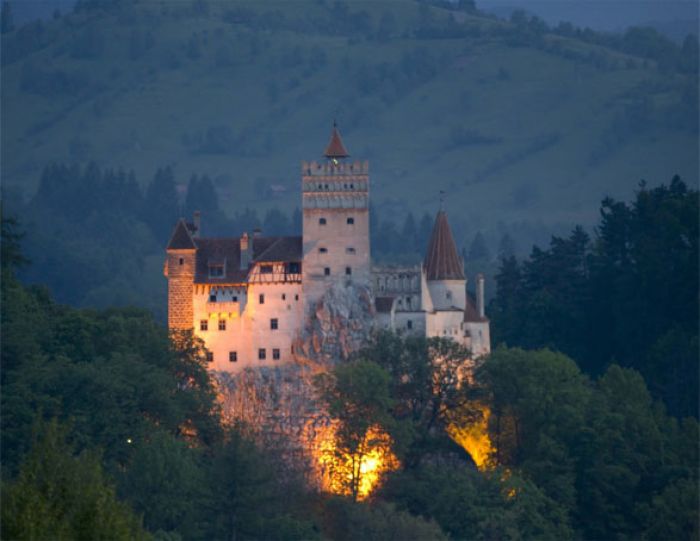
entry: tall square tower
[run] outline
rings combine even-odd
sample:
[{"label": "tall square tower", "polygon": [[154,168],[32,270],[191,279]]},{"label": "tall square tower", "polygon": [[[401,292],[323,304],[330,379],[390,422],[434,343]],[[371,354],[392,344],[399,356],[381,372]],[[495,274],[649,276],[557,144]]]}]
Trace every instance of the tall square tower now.
[{"label": "tall square tower", "polygon": [[343,143],[335,122],[330,141],[324,153],[325,161],[302,162],[303,253],[302,279],[305,308],[305,313],[309,313],[328,289],[334,285],[352,283],[369,287],[370,281],[369,202],[369,162],[349,161],[350,156]]}]

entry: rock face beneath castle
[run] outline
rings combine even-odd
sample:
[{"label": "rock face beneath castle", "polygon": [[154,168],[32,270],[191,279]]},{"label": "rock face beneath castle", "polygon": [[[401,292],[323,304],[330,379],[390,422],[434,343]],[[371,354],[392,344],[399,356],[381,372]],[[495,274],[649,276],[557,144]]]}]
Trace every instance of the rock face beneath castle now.
[{"label": "rock face beneath castle", "polygon": [[355,351],[359,350],[370,335],[375,323],[374,303],[371,290],[366,286],[358,284],[349,284],[346,286],[336,285],[329,289],[313,306],[299,339],[297,349],[300,358],[327,365],[346,359]]}]

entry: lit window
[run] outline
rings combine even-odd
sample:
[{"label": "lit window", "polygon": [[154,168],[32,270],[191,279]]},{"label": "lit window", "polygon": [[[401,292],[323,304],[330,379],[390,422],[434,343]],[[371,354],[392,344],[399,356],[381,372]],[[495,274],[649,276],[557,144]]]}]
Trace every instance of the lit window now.
[{"label": "lit window", "polygon": [[327,221],[326,218],[320,218],[319,221],[319,225],[326,225]]},{"label": "lit window", "polygon": [[270,329],[275,330],[279,329],[278,328],[278,319],[276,318],[272,318],[270,321]]},{"label": "lit window", "polygon": [[207,362],[211,362],[210,363],[214,361],[214,356],[213,352],[209,351],[207,351],[206,354],[206,358]]},{"label": "lit window", "polygon": [[237,362],[237,352],[235,351],[230,351],[229,354],[229,362]]},{"label": "lit window", "polygon": [[258,350],[258,356],[259,360],[265,360],[266,358],[266,350],[263,348],[262,348]]},{"label": "lit window", "polygon": [[353,225],[354,223],[354,217],[348,217],[346,221],[348,225]]},{"label": "lit window", "polygon": [[326,276],[330,276],[330,269],[329,267],[325,267],[324,270],[324,275]]},{"label": "lit window", "polygon": [[352,274],[352,270],[351,267],[346,267],[345,269],[345,273],[346,275],[350,275]]},{"label": "lit window", "polygon": [[203,331],[207,331],[208,329],[208,320],[204,319],[205,320],[200,320],[200,330]]},{"label": "lit window", "polygon": [[260,294],[259,297],[259,304],[264,304],[265,302],[265,296],[264,294]]},{"label": "lit window", "polygon": [[225,331],[226,329],[226,320],[224,319],[220,319],[218,322],[218,327],[219,331]]},{"label": "lit window", "polygon": [[273,360],[279,360],[280,358],[280,349],[274,349],[273,348],[272,353]]},{"label": "lit window", "polygon": [[355,248],[353,247],[347,247],[345,251],[349,254],[355,254],[356,252]]},{"label": "lit window", "polygon": [[273,271],[273,266],[271,265],[261,265],[260,270],[261,274],[271,274]]},{"label": "lit window", "polygon": [[327,248],[323,247],[321,247],[320,249],[319,247],[319,252],[322,253],[326,253],[328,252]]}]

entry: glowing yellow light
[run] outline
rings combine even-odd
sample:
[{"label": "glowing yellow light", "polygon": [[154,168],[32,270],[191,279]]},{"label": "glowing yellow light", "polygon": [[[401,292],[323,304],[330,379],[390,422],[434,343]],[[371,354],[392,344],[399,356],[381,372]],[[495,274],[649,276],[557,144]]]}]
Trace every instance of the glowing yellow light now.
[{"label": "glowing yellow light", "polygon": [[128,444],[131,444],[132,443],[132,439],[131,438],[127,438],[127,440],[126,440]]},{"label": "glowing yellow light", "polygon": [[468,452],[480,470],[490,469],[493,465],[493,454],[494,450],[488,434],[488,423],[490,415],[489,407],[483,406],[480,409],[481,414],[480,419],[466,426],[458,426],[452,423],[448,428],[448,433],[452,439]]},{"label": "glowing yellow light", "polygon": [[337,449],[335,443],[335,427],[332,425],[320,434],[315,459],[320,467],[321,485],[324,490],[337,494],[352,495],[354,486],[358,500],[364,500],[379,486],[385,474],[398,468],[400,464],[391,449],[392,441],[390,437],[378,427],[372,427],[367,433],[363,441],[354,454],[344,454]]}]

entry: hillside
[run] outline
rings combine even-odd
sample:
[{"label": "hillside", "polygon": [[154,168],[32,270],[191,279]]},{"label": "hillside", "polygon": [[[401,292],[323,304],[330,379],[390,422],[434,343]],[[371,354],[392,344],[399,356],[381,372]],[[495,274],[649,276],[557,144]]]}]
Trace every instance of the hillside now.
[{"label": "hillside", "polygon": [[[601,195],[630,196],[631,187],[642,178],[656,184],[676,172],[692,183],[698,179],[696,75],[660,71],[653,62],[560,36],[543,33],[526,35],[513,23],[406,2],[332,4],[324,1],[307,3],[119,3],[109,9],[88,8],[39,26],[27,26],[3,36],[3,178],[6,186],[20,186],[30,195],[46,162],[96,160],[99,164],[132,168],[143,182],[161,165],[172,164],[181,183],[193,172],[212,174],[229,210],[275,204],[289,210],[298,204],[298,161],[320,156],[332,117],[337,116],[352,155],[372,160],[374,201],[399,216],[409,209],[420,211],[436,207],[439,189],[448,191],[451,211],[461,214],[467,228],[488,228],[497,222],[592,223]],[[270,202],[271,186],[279,183],[288,191],[279,200]]]}]

